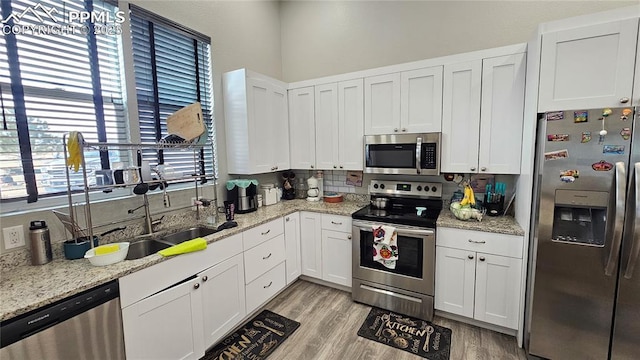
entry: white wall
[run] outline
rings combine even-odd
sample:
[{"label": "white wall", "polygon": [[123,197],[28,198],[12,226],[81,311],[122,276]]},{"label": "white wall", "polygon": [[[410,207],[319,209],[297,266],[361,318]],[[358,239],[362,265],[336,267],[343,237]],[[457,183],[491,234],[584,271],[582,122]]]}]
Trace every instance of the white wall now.
[{"label": "white wall", "polygon": [[281,7],[282,63],[284,81],[291,82],[412,61],[525,42],[529,41],[539,23],[625,6],[636,5],[636,1],[399,1],[283,1]]}]

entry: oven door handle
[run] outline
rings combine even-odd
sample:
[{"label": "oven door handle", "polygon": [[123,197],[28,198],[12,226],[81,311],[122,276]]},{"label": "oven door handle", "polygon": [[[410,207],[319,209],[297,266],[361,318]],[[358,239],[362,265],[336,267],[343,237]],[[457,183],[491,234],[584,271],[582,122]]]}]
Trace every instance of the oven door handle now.
[{"label": "oven door handle", "polygon": [[[398,235],[417,235],[424,236],[435,235],[434,230],[428,229],[399,228],[397,226],[396,231]],[[373,232],[372,226],[379,224],[369,223],[359,223],[357,224],[353,223],[353,227],[357,228],[362,231],[369,232]]]},{"label": "oven door handle", "polygon": [[415,156],[416,162],[416,170],[417,174],[420,174],[421,172],[421,165],[420,156],[422,144],[422,139],[421,137],[417,137],[416,144],[416,152]]}]

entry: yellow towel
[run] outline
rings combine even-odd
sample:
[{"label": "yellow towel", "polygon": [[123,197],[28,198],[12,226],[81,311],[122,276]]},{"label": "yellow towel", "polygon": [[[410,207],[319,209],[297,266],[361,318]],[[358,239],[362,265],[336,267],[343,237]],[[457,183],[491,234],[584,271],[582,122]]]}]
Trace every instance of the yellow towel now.
[{"label": "yellow towel", "polygon": [[195,251],[204,250],[207,246],[207,241],[203,238],[195,238],[170,247],[165,249],[158,252],[161,255],[166,257]]}]

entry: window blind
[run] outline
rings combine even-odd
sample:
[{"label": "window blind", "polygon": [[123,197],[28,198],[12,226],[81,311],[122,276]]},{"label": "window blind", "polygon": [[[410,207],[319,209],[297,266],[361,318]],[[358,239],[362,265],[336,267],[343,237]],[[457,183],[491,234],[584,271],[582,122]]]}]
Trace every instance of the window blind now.
[{"label": "window blind", "polygon": [[[156,142],[167,135],[166,118],[183,107],[198,101],[201,103],[203,114],[208,131],[207,143],[212,145],[204,148],[205,174],[216,174],[214,161],[215,137],[212,115],[213,108],[211,70],[210,38],[139,8],[131,5],[131,26],[141,142]],[[189,174],[199,172],[198,161],[190,150],[179,150],[165,149],[161,151],[143,151],[143,158],[154,164],[169,164],[180,173]]]},{"label": "window blind", "polygon": [[[62,136],[69,131],[81,131],[87,141],[128,142],[128,134],[124,113],[120,67],[119,37],[115,35],[71,33],[41,33],[25,32],[16,34],[14,45],[18,55],[17,59],[9,59],[7,35],[0,38],[0,84],[7,128],[0,131],[0,171],[2,175],[0,192],[2,200],[27,198],[28,178],[23,172],[22,165],[27,155],[33,166],[38,194],[58,194],[67,191]],[[12,0],[10,6],[12,14],[22,13],[38,4],[49,9],[57,9],[50,17],[43,14],[35,16],[28,12],[18,21],[21,26],[53,26],[66,23],[65,15],[70,11],[90,11],[115,13],[116,7],[108,2],[69,0],[44,0],[39,2]],[[16,66],[25,96],[20,100],[25,109],[26,119],[16,118],[9,61],[17,61]],[[90,181],[95,181],[94,171],[109,166],[109,162],[124,161],[126,154],[110,153],[111,158],[101,161],[98,153],[86,152]],[[31,149],[31,154],[20,153],[17,128],[20,121],[26,121],[28,128],[28,138],[21,137],[20,141],[27,142]],[[6,19],[4,11],[7,7],[3,5],[2,19]]]}]

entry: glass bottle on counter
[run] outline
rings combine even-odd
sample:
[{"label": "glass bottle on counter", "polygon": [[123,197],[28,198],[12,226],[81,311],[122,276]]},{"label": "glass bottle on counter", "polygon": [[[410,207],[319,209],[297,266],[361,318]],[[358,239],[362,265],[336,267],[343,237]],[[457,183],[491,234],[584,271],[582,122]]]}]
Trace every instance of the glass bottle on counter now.
[{"label": "glass bottle on counter", "polygon": [[296,198],[299,199],[305,199],[307,196],[307,189],[305,180],[301,177],[298,177],[295,187]]}]

